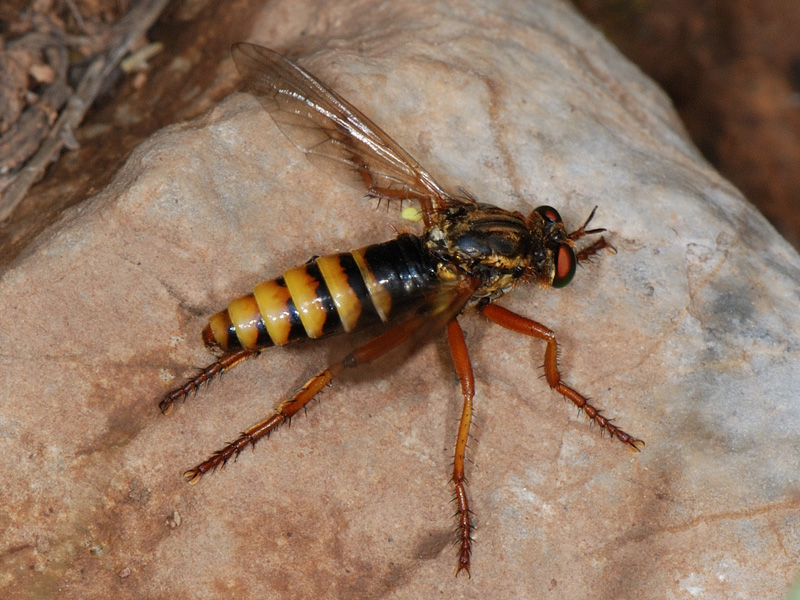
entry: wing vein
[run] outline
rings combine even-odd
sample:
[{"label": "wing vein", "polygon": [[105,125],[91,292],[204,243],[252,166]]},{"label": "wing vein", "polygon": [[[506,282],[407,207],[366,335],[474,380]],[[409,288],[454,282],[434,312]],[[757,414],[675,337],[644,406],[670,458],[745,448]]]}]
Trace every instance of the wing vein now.
[{"label": "wing vein", "polygon": [[432,224],[445,209],[466,202],[449,194],[405,150],[361,112],[306,71],[274,51],[250,44],[241,43],[233,45],[232,54],[236,65],[247,85],[273,119],[284,135],[315,164],[339,180],[353,187],[367,190],[368,195],[389,200],[415,200],[419,203],[426,225]]}]

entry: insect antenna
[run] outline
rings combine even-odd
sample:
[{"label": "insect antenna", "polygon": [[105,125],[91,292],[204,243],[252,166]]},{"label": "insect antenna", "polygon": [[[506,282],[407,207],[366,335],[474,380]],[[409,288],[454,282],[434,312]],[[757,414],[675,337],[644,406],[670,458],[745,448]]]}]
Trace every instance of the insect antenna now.
[{"label": "insect antenna", "polygon": [[568,234],[568,238],[574,241],[586,235],[591,235],[601,233],[608,230],[604,228],[599,228],[588,230],[586,228],[595,216],[598,207],[596,205],[582,226],[576,230]]}]

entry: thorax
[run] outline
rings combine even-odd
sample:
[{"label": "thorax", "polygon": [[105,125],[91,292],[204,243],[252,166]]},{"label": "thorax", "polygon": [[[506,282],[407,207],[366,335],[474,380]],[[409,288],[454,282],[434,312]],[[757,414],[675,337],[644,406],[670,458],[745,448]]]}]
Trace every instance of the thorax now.
[{"label": "thorax", "polygon": [[477,203],[473,205],[463,205],[452,209],[440,218],[423,236],[423,242],[427,250],[435,256],[438,263],[437,270],[441,279],[468,277],[479,278],[480,284],[473,297],[474,302],[484,299],[492,300],[504,294],[529,272],[532,260],[544,251],[531,233],[523,216],[491,205]]}]

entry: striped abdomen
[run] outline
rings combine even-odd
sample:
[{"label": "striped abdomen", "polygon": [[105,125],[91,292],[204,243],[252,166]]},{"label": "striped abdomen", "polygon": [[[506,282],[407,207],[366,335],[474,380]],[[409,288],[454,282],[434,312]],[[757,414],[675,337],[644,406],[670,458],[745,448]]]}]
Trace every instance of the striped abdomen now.
[{"label": "striped abdomen", "polygon": [[287,270],[281,277],[258,284],[252,293],[232,301],[226,309],[214,315],[202,333],[206,346],[217,346],[227,353],[241,348],[260,349],[275,345],[279,346],[309,338],[315,339],[342,331],[350,332],[357,328],[381,321],[385,322],[424,303],[424,293],[437,283],[433,266],[418,237],[405,234],[389,242],[368,246],[350,252],[319,257],[301,266]]}]

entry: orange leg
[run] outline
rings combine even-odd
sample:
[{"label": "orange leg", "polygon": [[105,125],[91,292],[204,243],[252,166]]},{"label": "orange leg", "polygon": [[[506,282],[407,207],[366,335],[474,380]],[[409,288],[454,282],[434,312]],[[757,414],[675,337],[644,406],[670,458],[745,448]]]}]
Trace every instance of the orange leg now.
[{"label": "orange leg", "polygon": [[425,318],[416,318],[405,322],[389,330],[352,352],[340,362],[334,364],[315,375],[290,398],[282,403],[273,415],[243,432],[235,441],[230,443],[194,468],[185,472],[184,476],[189,483],[195,484],[208,472],[226,464],[231,458],[235,458],[249,445],[254,445],[261,438],[268,435],[281,424],[290,420],[297,412],[303,408],[346,367],[355,367],[375,359],[400,344],[425,322]]},{"label": "orange leg", "polygon": [[614,437],[634,450],[639,451],[644,442],[633,437],[613,424],[588,402],[587,398],[563,383],[557,365],[557,344],[554,332],[540,324],[494,304],[489,304],[482,308],[481,312],[492,321],[510,330],[546,341],[546,346],[544,367],[546,379],[551,388],[555,390],[570,400],[592,420]]},{"label": "orange leg", "polygon": [[193,378],[188,381],[182,386],[173,390],[166,394],[159,404],[160,411],[165,415],[170,413],[176,401],[184,399],[189,393],[197,391],[203,384],[208,382],[216,376],[229,370],[248,358],[257,355],[259,352],[255,350],[248,350],[244,349],[223,355],[216,361],[202,370]]},{"label": "orange leg", "polygon": [[459,562],[456,568],[456,577],[463,569],[470,578],[471,545],[472,541],[471,533],[473,526],[470,521],[470,512],[466,493],[465,462],[465,455],[473,409],[474,383],[474,377],[462,329],[455,319],[448,323],[447,332],[451,352],[461,386],[463,401],[462,413],[459,425],[454,458],[453,481],[455,488],[455,497],[457,505],[458,528],[460,544]]}]

